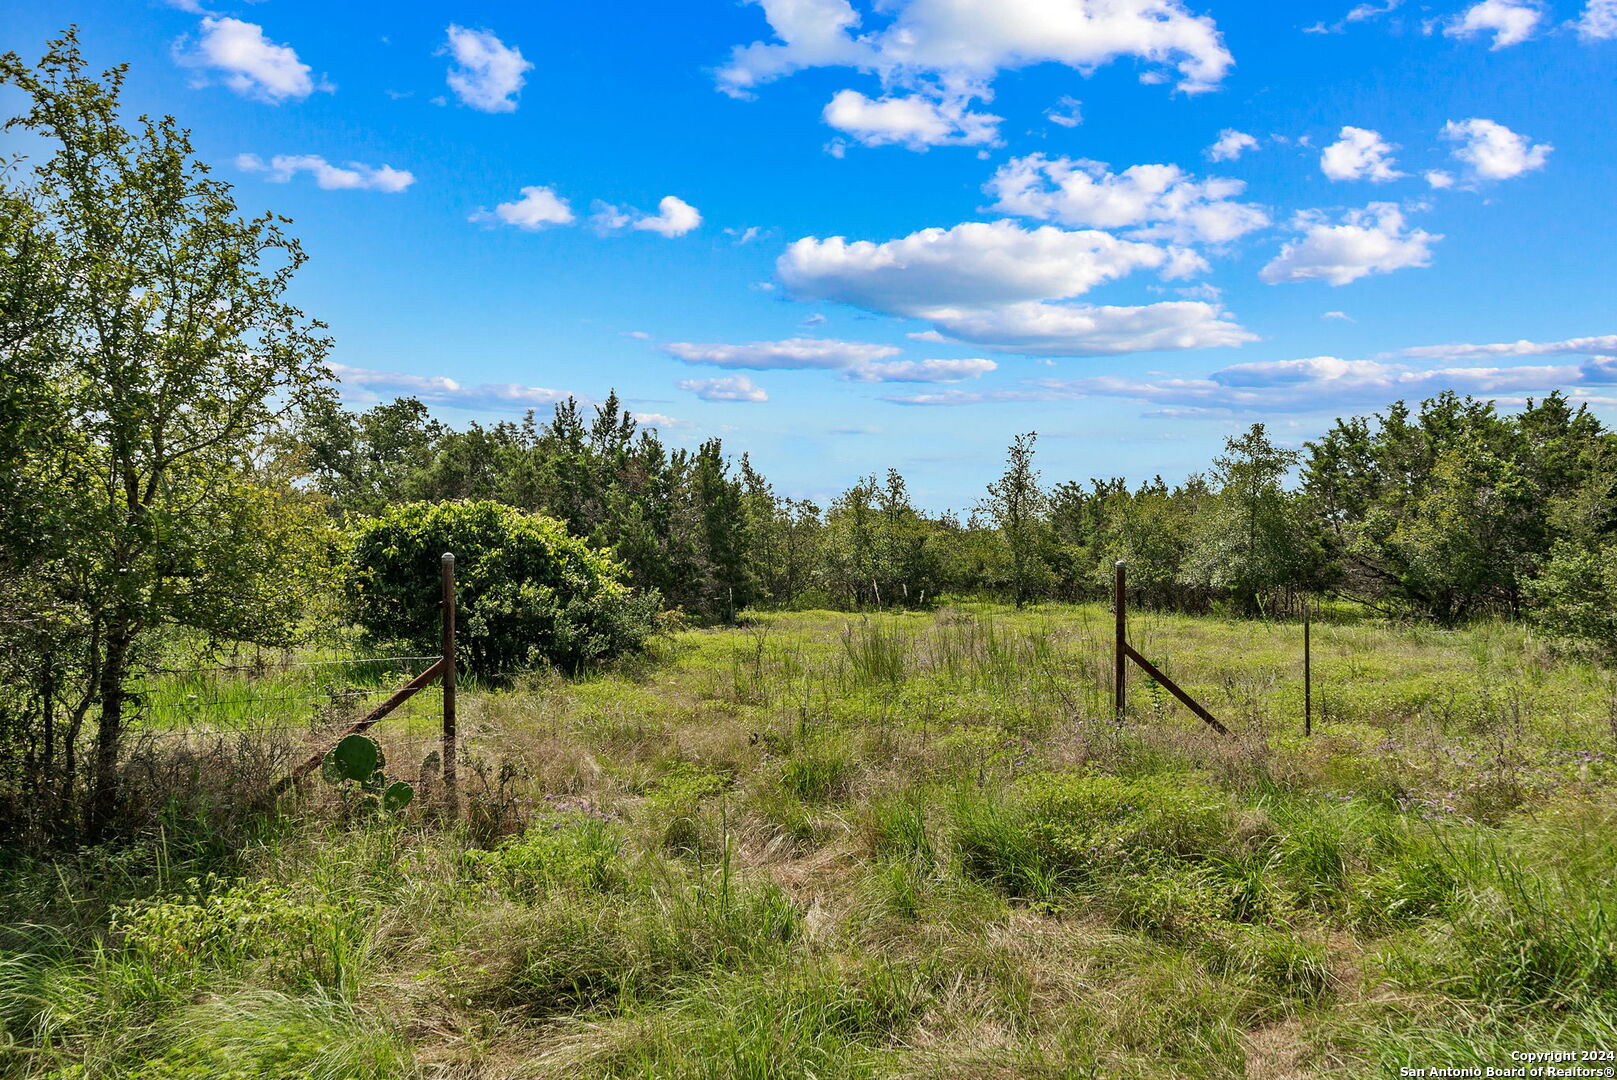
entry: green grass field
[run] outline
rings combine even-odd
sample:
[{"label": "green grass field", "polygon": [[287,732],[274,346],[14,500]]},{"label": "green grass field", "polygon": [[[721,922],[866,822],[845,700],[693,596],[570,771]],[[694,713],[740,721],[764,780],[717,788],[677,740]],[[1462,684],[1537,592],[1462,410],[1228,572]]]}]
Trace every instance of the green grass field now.
[{"label": "green grass field", "polygon": [[[1494,623],[1458,632],[1394,627],[1341,612],[1314,625],[1315,732],[1304,739],[1299,625],[1141,614],[1131,624],[1134,644],[1235,731],[1222,739],[1137,673],[1126,723],[1110,717],[1111,616],[1103,608],[958,606],[922,614],[859,616],[820,612],[754,616],[739,628],[679,633],[636,662],[577,681],[536,675],[511,688],[463,690],[465,826],[435,821],[436,785],[395,820],[356,811],[316,780],[276,818],[226,829],[189,814],[146,845],[10,866],[0,884],[0,1076],[90,1078],[495,1078],[1212,1077],[1397,1076],[1406,1068],[1513,1067],[1512,1052],[1617,1050],[1617,802],[1610,791],[1617,707],[1610,675],[1556,658],[1524,629]],[[331,679],[310,668],[232,680],[229,691],[298,700],[275,716],[295,725],[330,722]],[[376,728],[394,775],[413,777],[435,740],[431,700]],[[210,730],[179,707],[222,688],[174,683],[153,688],[152,723],[166,733]],[[237,705],[241,724],[270,711]]]}]

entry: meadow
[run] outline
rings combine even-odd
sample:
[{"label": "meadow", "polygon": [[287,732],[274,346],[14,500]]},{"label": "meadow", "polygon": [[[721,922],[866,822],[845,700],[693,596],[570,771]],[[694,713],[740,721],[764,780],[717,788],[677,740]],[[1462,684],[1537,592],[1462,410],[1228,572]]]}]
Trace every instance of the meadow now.
[{"label": "meadow", "polygon": [[[1617,1050],[1617,802],[1611,794],[1617,699],[1609,673],[1555,655],[1527,628],[1496,621],[1458,630],[1384,623],[1341,604],[1314,622],[1314,734],[1302,734],[1301,627],[1295,622],[1137,613],[1131,641],[1233,730],[1221,738],[1137,672],[1126,719],[1111,716],[1111,613],[1098,606],[956,604],[925,613],[750,613],[735,627],[667,634],[648,653],[573,679],[545,673],[461,689],[464,822],[443,821],[428,756],[438,736],[430,697],[376,727],[391,773],[418,780],[419,798],[399,815],[375,814],[314,778],[277,806],[264,799],[265,782],[394,673],[321,664],[162,680],[144,698],[152,747],[195,743],[190,775],[164,774],[171,804],[146,842],[83,850],[71,859],[9,858],[0,874],[0,1076],[373,1080],[385,1078],[1399,1077],[1401,1068],[1512,1067],[1511,1052]],[[192,717],[208,701],[238,701],[222,722]]]}]

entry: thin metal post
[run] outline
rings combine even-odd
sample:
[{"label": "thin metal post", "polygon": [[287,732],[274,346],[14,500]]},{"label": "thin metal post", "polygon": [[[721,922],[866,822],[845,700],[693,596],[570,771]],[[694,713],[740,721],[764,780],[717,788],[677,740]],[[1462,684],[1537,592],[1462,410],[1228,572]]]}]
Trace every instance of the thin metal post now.
[{"label": "thin metal post", "polygon": [[1311,736],[1312,720],[1311,652],[1311,608],[1305,600],[1304,604],[1303,637],[1304,685],[1305,697],[1305,736]]},{"label": "thin metal post", "polygon": [[1114,653],[1115,666],[1114,675],[1115,717],[1119,722],[1124,719],[1126,703],[1126,668],[1125,645],[1126,623],[1126,572],[1124,560],[1117,560],[1114,570],[1114,612],[1115,620]]},{"label": "thin metal post", "polygon": [[443,673],[442,677],[443,703],[442,758],[446,809],[451,818],[459,818],[457,755],[456,677],[455,625],[456,621],[455,574],[455,556],[446,552],[441,558],[443,622],[442,637]]}]

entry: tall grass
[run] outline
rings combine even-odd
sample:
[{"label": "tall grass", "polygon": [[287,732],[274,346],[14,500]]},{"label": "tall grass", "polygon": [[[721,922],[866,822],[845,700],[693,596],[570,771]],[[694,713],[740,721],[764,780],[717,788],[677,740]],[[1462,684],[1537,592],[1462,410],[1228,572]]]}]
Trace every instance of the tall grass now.
[{"label": "tall grass", "polygon": [[[762,613],[727,631],[685,631],[657,645],[653,658],[568,680],[548,674],[463,694],[465,826],[436,821],[430,796],[393,819],[343,818],[321,788],[226,819],[215,796],[195,797],[208,722],[185,717],[206,694],[260,696],[228,723],[284,720],[310,732],[346,690],[389,685],[391,670],[310,675],[291,667],[153,684],[147,699],[151,731],[193,748],[188,767],[151,774],[173,807],[153,810],[151,840],[46,860],[11,857],[0,870],[0,1075],[26,1077],[714,1077],[1367,1075],[1443,1063],[1501,1064],[1511,1049],[1609,1040],[1617,1007],[1610,687],[1597,672],[1550,657],[1517,626],[1437,633],[1345,618],[1315,623],[1315,737],[1301,736],[1300,628],[1288,623],[1137,614],[1131,638],[1235,731],[1223,740],[1139,678],[1127,717],[1111,717],[1109,615],[1097,608],[968,606],[921,614]],[[436,732],[432,704],[378,726],[393,771],[409,776]],[[307,696],[287,714],[270,699]]]}]

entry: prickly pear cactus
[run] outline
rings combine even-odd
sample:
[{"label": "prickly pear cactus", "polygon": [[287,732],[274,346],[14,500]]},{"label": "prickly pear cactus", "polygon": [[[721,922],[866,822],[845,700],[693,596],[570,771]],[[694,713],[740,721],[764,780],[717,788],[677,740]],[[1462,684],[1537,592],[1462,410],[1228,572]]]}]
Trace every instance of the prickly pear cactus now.
[{"label": "prickly pear cactus", "polygon": [[380,767],[386,762],[380,745],[368,736],[353,734],[344,738],[326,755],[321,771],[327,780],[348,790],[356,789],[360,800],[374,809],[391,813],[399,811],[413,800],[414,788],[405,781],[390,781]]}]

